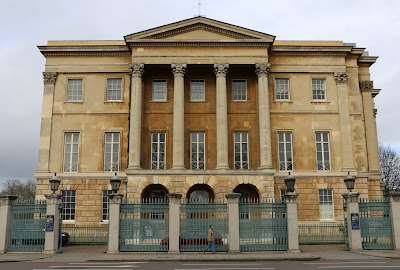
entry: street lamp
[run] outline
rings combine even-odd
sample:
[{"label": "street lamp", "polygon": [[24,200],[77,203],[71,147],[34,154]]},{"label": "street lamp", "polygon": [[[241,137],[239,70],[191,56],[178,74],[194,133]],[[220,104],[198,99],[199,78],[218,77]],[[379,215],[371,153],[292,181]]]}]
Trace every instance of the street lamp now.
[{"label": "street lamp", "polygon": [[295,181],[296,181],[294,177],[291,174],[290,176],[290,171],[288,177],[284,180],[285,182],[286,188],[286,192],[295,192]]},{"label": "street lamp", "polygon": [[355,183],[355,178],[351,176],[350,177],[350,172],[348,172],[348,177],[344,180],[346,187],[349,191],[350,192],[354,189]]},{"label": "street lamp", "polygon": [[110,181],[112,192],[113,193],[117,193],[120,188],[121,182],[121,180],[117,177],[117,173],[116,172],[114,176]]},{"label": "street lamp", "polygon": [[50,186],[50,188],[53,192],[54,195],[55,193],[58,189],[60,184],[60,179],[59,181],[56,175],[56,173],[54,173],[54,176],[49,180]]}]

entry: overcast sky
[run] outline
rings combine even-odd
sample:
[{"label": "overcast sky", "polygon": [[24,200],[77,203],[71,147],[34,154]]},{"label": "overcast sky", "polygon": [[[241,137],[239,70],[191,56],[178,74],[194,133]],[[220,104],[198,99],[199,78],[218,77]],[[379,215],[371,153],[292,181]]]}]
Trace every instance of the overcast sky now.
[{"label": "overcast sky", "polygon": [[[0,21],[0,76],[1,80],[0,119],[1,124],[0,141],[0,182],[9,179],[33,179],[37,164],[43,90],[42,72],[44,71],[45,59],[35,46],[46,45],[48,40],[123,40],[123,36],[129,34],[189,18],[198,15],[198,0],[115,0],[111,1],[91,0],[46,1],[42,0],[12,0],[2,2]],[[377,1],[361,0],[245,0],[201,0],[201,15],[214,19],[277,36],[276,40],[341,40],[354,43],[359,47],[367,48],[371,56],[379,56],[377,63],[370,69],[375,88],[383,90],[375,99],[377,110],[378,135],[380,143],[391,144],[400,149],[400,127],[399,123],[400,109],[400,47],[400,0],[381,0]]]}]

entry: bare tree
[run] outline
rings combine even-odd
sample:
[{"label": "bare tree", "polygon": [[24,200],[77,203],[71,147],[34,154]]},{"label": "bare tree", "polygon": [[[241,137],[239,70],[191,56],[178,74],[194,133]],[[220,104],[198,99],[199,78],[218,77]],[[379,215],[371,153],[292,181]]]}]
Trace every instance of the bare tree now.
[{"label": "bare tree", "polygon": [[29,180],[25,182],[23,182],[18,179],[13,179],[15,180],[9,180],[4,183],[4,187],[2,191],[1,190],[0,195],[16,195],[21,199],[33,199],[35,198],[36,190],[36,181],[34,180]]},{"label": "bare tree", "polygon": [[380,161],[382,177],[383,184],[390,190],[400,190],[400,153],[396,149],[389,145],[379,145]]}]

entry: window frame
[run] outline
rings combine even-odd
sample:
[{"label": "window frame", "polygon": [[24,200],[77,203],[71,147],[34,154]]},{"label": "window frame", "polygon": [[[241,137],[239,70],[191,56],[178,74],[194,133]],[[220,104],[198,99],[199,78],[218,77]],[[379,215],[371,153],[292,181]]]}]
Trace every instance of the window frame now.
[{"label": "window frame", "polygon": [[[204,131],[191,131],[189,132],[190,140],[190,159],[189,157],[190,163],[190,169],[193,170],[205,170],[206,168],[206,132]],[[199,168],[199,153],[198,151],[200,142],[198,140],[199,136],[197,136],[201,133],[202,133],[204,137],[204,141],[202,142],[204,145],[204,151],[203,156],[204,154],[204,161],[203,159],[204,165],[203,163],[203,168]],[[197,137],[196,147],[197,145],[197,168],[193,169],[192,166],[193,162],[192,157],[192,145],[193,143],[192,138],[192,134],[197,134],[196,139]]]},{"label": "window frame", "polygon": [[[167,155],[167,132],[165,131],[151,131],[150,134],[151,138],[150,139],[150,154],[151,152],[150,159],[150,166],[151,170],[166,170],[167,160],[166,161]],[[164,148],[164,160],[163,162],[165,167],[160,169],[159,153],[160,145],[160,135],[163,134],[165,135]],[[153,168],[153,134],[158,134],[157,149],[157,168]]]},{"label": "window frame", "polygon": [[[315,144],[316,162],[316,170],[319,171],[331,171],[332,169],[331,159],[330,142],[330,131],[322,130],[318,130],[314,132],[315,140]],[[325,165],[324,150],[325,150],[323,146],[324,142],[325,141],[321,141],[322,161],[322,169],[319,169],[318,166],[318,162],[319,164],[318,158],[317,133],[321,133],[321,139],[323,139],[323,133],[327,133],[328,142],[328,146],[329,164],[329,169],[325,169]]]},{"label": "window frame", "polygon": [[[79,131],[64,131],[63,134],[63,143],[62,147],[63,147],[62,153],[63,153],[62,165],[63,173],[75,173],[79,172],[80,151],[81,143],[81,132]],[[78,146],[76,171],[71,171],[72,165],[73,137],[72,135],[71,142],[70,163],[69,167],[71,168],[67,171],[65,170],[66,154],[66,135],[68,134],[78,134]]]},{"label": "window frame", "polygon": [[[119,131],[104,131],[104,136],[103,134],[104,142],[103,161],[103,171],[105,172],[118,172],[120,171],[121,159],[121,140],[122,138],[121,133],[123,132]],[[106,144],[107,146],[106,138],[107,134],[112,134],[111,145],[111,159],[110,161],[111,165],[111,170],[106,170]],[[118,142],[118,162],[117,167],[119,168],[115,171],[113,169],[113,155],[114,146],[113,148],[114,142],[114,135],[117,134],[118,134],[119,139]]]},{"label": "window frame", "polygon": [[[312,102],[329,102],[328,99],[327,82],[327,78],[325,77],[312,77],[311,80],[311,92]],[[324,92],[325,98],[323,99],[314,99],[314,94],[313,81],[316,80],[320,80],[324,81],[324,88],[325,86]]]},{"label": "window frame", "polygon": [[[247,79],[232,79],[231,83],[232,87],[231,86],[232,90],[232,101],[237,102],[243,102],[248,101],[248,84]],[[245,85],[245,99],[235,99],[234,89],[235,81],[244,81]]]},{"label": "window frame", "polygon": [[[102,218],[101,220],[102,222],[110,220],[109,219],[110,205],[110,201],[108,196],[112,194],[112,190],[102,190]],[[104,210],[106,210],[106,213],[104,213]],[[107,198],[106,200],[104,199]],[[106,208],[105,206],[106,204]],[[104,218],[105,217],[107,218]]]},{"label": "window frame", "polygon": [[[288,77],[274,77],[274,101],[277,102],[290,102],[291,100],[291,85],[290,78]],[[277,80],[287,80],[288,82],[288,87],[287,91],[288,97],[287,99],[282,99],[277,97],[278,93],[277,92]]]},{"label": "window frame", "polygon": [[[193,78],[189,80],[189,101],[192,102],[205,102],[206,100],[206,81],[205,79],[197,78]],[[203,81],[204,85],[203,94],[203,99],[192,99],[192,82],[195,81]]]},{"label": "window frame", "polygon": [[[68,103],[83,103],[84,101],[84,95],[85,83],[85,79],[82,77],[67,77],[66,80],[67,80],[66,87],[66,95],[65,102]],[[80,80],[82,81],[81,98],[80,100],[69,100],[69,81],[72,80]]]},{"label": "window frame", "polygon": [[[106,77],[106,85],[105,98],[105,102],[110,103],[117,102],[124,102],[124,96],[123,98],[124,88],[124,77],[120,76],[115,76],[117,77]],[[120,79],[121,81],[121,87],[120,92],[121,98],[118,100],[117,98],[116,100],[108,99],[108,90],[109,92],[108,85],[108,80],[112,80],[115,79]]]},{"label": "window frame", "polygon": [[[62,220],[64,224],[64,222],[68,223],[68,221],[71,222],[71,221],[74,222],[76,218],[76,190],[61,190],[62,200],[63,205]],[[68,214],[70,218],[66,219],[64,218],[67,216],[66,211],[68,208],[70,211],[70,213]],[[74,200],[72,201],[66,202],[67,197],[68,198],[74,198]],[[74,207],[67,207],[65,206],[70,205]],[[72,215],[72,211],[73,209],[73,213]],[[68,194],[71,193],[70,195]],[[73,214],[73,219],[72,217]]]},{"label": "window frame", "polygon": [[[293,139],[293,131],[289,130],[278,130],[277,133],[277,156],[278,162],[277,166],[279,171],[290,172],[292,172],[294,169],[294,151],[293,144],[294,146]],[[279,146],[281,142],[279,140],[279,135],[280,133],[284,134],[289,133],[290,134],[291,154],[291,168],[289,171],[287,168],[287,159],[286,152],[287,154],[286,148],[286,144],[287,144],[286,140],[286,136],[284,135],[284,142],[282,142],[284,145],[284,155],[285,161],[284,159],[285,165],[285,169],[283,170],[281,170],[281,166],[280,153]]]},{"label": "window frame", "polygon": [[[153,79],[152,80],[151,97],[151,101],[154,102],[164,102],[168,101],[168,80],[165,78],[155,78]],[[161,81],[165,82],[165,99],[154,99],[154,84],[155,80],[157,82],[161,82]]]},{"label": "window frame", "polygon": [[[318,189],[319,208],[319,213],[321,222],[322,221],[333,221],[335,220],[334,205],[334,194],[333,189],[325,188],[323,189]],[[326,197],[331,196],[331,208],[328,214],[331,215],[332,218],[322,218],[324,215],[324,217],[326,216],[326,212],[323,216],[322,213],[321,208],[321,204],[324,205],[328,205],[329,201],[325,202],[326,201],[321,202],[320,198],[321,194],[319,193],[322,191],[331,191],[331,194],[322,194],[323,198],[326,196]]]},{"label": "window frame", "polygon": [[[249,155],[250,149],[250,145],[249,138],[250,138],[248,130],[244,130],[240,131],[241,130],[235,130],[237,131],[233,131],[233,154],[233,161],[234,169],[237,170],[246,170],[250,169],[250,153]],[[243,143],[242,139],[242,135],[240,135],[240,142],[238,142],[240,145],[240,152],[239,150],[240,158],[240,168],[236,168],[236,161],[235,154],[236,156],[235,144],[236,146],[235,135],[236,133],[240,133],[241,134],[246,133],[247,135],[247,168],[243,168],[243,164],[242,155],[243,155],[242,148],[242,143]]]}]

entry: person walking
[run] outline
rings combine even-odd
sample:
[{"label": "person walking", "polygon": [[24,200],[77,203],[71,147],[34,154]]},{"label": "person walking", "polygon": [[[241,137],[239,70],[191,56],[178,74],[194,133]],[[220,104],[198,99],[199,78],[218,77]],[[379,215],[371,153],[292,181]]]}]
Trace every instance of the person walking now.
[{"label": "person walking", "polygon": [[208,231],[208,236],[207,241],[208,239],[208,245],[206,249],[205,249],[203,253],[204,253],[211,248],[213,254],[215,254],[215,241],[214,236],[213,225],[210,225],[210,227]]}]

